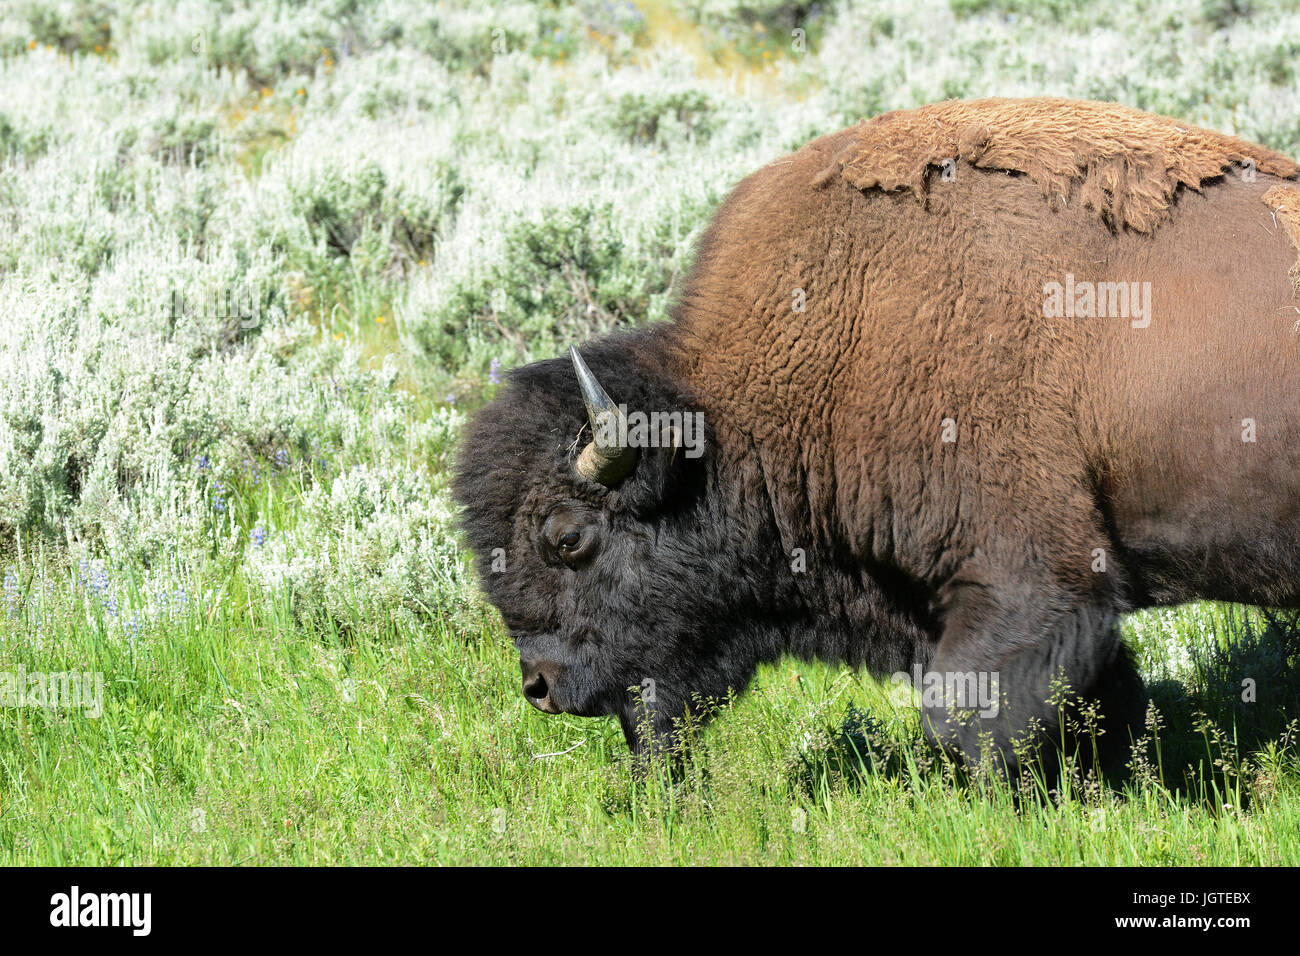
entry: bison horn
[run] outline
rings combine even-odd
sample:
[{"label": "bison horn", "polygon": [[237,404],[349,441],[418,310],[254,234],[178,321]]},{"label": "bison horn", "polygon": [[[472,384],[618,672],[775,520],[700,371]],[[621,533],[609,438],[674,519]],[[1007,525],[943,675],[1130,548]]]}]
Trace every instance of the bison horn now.
[{"label": "bison horn", "polygon": [[[570,353],[593,433],[593,440],[584,447],[575,464],[575,470],[583,477],[607,486],[615,485],[630,472],[637,459],[636,449],[618,442],[627,435],[626,422],[622,412],[612,401],[596,379],[574,346],[570,346]],[[615,438],[613,444],[600,444],[601,438],[612,434]]]}]

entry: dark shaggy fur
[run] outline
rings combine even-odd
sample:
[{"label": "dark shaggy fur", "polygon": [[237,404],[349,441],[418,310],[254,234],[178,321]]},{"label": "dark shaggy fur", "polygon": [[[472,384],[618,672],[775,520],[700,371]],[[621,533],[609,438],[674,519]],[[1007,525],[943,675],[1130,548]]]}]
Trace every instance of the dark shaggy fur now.
[{"label": "dark shaggy fur", "polygon": [[[963,722],[948,705],[926,707],[927,730],[951,749],[974,756],[983,733],[1009,765],[1015,742],[1058,723],[1050,686],[1062,678],[1075,694],[1100,699],[1119,740],[1140,719],[1145,695],[1116,635],[1116,619],[1130,609],[1203,597],[1287,606],[1300,605],[1300,335],[1288,272],[1296,252],[1263,195],[1297,174],[1294,163],[1259,147],[1117,106],[1002,99],[893,114],[818,140],[750,176],[732,192],[704,236],[673,323],[584,345],[583,355],[615,401],[640,410],[702,409],[710,428],[702,459],[646,448],[632,476],[610,489],[576,476],[571,464],[590,434],[567,358],[517,369],[504,393],[475,417],[462,447],[454,486],[487,595],[502,612],[529,674],[544,668],[547,709],[619,716],[634,748],[665,739],[691,700],[742,689],[758,663],[787,653],[841,660],[885,674],[917,663],[935,673],[997,673],[1002,700],[998,715]],[[1073,281],[1151,283],[1151,322],[1045,316],[1044,288],[1070,275]],[[579,559],[561,557],[554,536],[572,528],[583,543]],[[654,687],[641,735],[633,688]],[[953,177],[933,175],[947,157]]]}]

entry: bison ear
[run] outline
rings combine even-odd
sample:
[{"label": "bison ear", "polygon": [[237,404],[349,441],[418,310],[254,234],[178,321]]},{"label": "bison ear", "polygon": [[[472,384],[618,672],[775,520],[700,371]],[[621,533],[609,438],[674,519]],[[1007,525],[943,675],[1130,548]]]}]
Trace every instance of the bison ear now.
[{"label": "bison ear", "polygon": [[703,433],[684,435],[683,429],[675,426],[664,427],[653,447],[643,449],[636,466],[621,490],[623,498],[634,511],[650,512],[659,510],[685,497],[692,482],[697,481],[702,473]]}]

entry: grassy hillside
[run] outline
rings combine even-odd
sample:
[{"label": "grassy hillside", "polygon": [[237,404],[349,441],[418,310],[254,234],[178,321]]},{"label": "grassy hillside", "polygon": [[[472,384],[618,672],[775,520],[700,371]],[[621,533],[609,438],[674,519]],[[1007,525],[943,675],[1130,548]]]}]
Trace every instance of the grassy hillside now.
[{"label": "grassy hillside", "polygon": [[684,780],[635,776],[614,722],[537,715],[519,695],[517,660],[496,614],[479,598],[454,529],[445,476],[466,411],[492,396],[502,370],[613,328],[661,320],[690,263],[691,244],[729,187],[749,171],[816,136],[877,112],[955,96],[1053,94],[1122,101],[1253,139],[1300,157],[1300,12],[1280,0],[947,3],[612,0],[575,3],[291,0],[154,3],[14,0],[0,14],[0,690],[4,673],[102,672],[102,708],[0,707],[0,863],[601,863],[752,862],[1279,864],[1300,861],[1300,682],[1297,620],[1208,604],[1135,617],[1125,624],[1158,706],[1129,791],[1115,794],[1086,781],[1025,801],[979,776],[961,778],[920,746],[917,713],[886,686],[838,667],[788,662],[764,669],[748,697],[722,710],[692,753]]}]

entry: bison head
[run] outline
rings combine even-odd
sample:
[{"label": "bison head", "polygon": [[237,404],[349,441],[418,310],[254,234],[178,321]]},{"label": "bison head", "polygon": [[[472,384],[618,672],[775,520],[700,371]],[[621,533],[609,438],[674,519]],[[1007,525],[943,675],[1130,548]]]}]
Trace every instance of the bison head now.
[{"label": "bison head", "polygon": [[773,583],[776,565],[785,563],[775,538],[740,518],[734,506],[745,496],[721,490],[715,450],[693,427],[707,417],[661,367],[645,357],[655,343],[655,332],[645,331],[606,338],[567,358],[543,361],[513,371],[500,395],[472,418],[459,451],[453,487],[484,591],[499,610],[520,653],[523,695],[542,712],[618,716],[630,746],[636,752],[670,743],[676,719],[745,686],[759,660],[780,653],[772,629],[782,585]]}]

